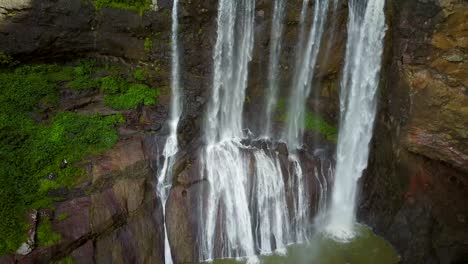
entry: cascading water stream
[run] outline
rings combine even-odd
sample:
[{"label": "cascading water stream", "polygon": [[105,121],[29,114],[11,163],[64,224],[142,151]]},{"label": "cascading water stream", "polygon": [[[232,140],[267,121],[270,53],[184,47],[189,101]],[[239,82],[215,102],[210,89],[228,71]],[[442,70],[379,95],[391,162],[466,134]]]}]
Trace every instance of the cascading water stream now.
[{"label": "cascading water stream", "polygon": [[[299,158],[293,154],[285,166],[291,165],[289,187],[285,185],[280,159],[272,145],[260,148],[246,144],[242,124],[243,105],[245,100],[245,91],[247,87],[248,65],[252,57],[255,1],[251,0],[234,1],[228,0],[220,0],[218,10],[217,39],[214,51],[214,71],[212,96],[208,106],[205,128],[205,147],[202,154],[203,158],[201,172],[210,184],[206,191],[207,196],[202,203],[199,236],[201,261],[210,260],[217,258],[246,258],[249,263],[258,262],[257,254],[285,253],[285,249],[289,244],[307,241],[309,206],[308,194]],[[284,12],[284,1],[278,1],[275,12],[277,21],[272,26],[276,28],[283,27],[279,24]],[[272,55],[271,63],[278,60],[280,45],[280,39],[271,47],[276,55]],[[293,194],[292,217],[288,212],[287,189]],[[273,68],[269,70],[273,77],[278,70]],[[271,96],[276,97],[274,89]]]},{"label": "cascading water stream", "polygon": [[[242,154],[240,141],[243,135],[242,126],[242,114],[248,75],[248,65],[252,57],[254,38],[253,30],[254,22],[255,0],[234,1],[230,0],[219,0],[217,27],[217,38],[214,50],[214,70],[211,101],[209,103],[205,128],[205,141],[207,145],[203,154],[203,167],[202,172],[209,181],[208,199],[207,204],[203,206],[200,222],[201,226],[201,234],[200,256],[201,260],[210,260],[216,257],[250,257],[252,262],[256,262],[253,235],[251,231],[251,220],[247,192],[247,165],[246,160]],[[215,254],[217,214],[222,214],[224,218],[223,235],[221,252]]]},{"label": "cascading water stream", "polygon": [[[288,109],[288,115],[286,127],[283,137],[291,149],[302,147],[304,128],[304,120],[305,116],[306,102],[311,90],[311,84],[315,71],[315,67],[320,49],[323,33],[327,18],[329,4],[329,0],[315,0],[313,20],[306,45],[304,45],[304,29],[302,24],[300,27],[298,46],[298,51],[300,55],[296,56],[296,71],[293,82],[292,93],[289,100]],[[304,0],[301,15],[300,22],[304,24],[307,11],[308,0]]]},{"label": "cascading water stream", "polygon": [[256,233],[258,237],[257,248],[259,248],[261,254],[270,254],[274,251],[272,247],[273,239],[276,243],[276,247],[279,251],[277,253],[283,254],[290,239],[289,215],[287,213],[287,208],[285,188],[282,178],[281,166],[279,160],[274,153],[272,158],[266,154],[264,150],[257,150],[254,152],[255,164],[255,175],[256,177],[255,190],[257,194],[263,193],[263,195],[259,195],[255,202],[258,221],[255,226]]},{"label": "cascading water stream", "polygon": [[376,93],[378,88],[383,48],[383,40],[386,28],[384,10],[385,0],[349,0],[348,37],[346,51],[346,59],[343,74],[340,93],[340,104],[341,116],[337,152],[337,159],[336,172],[332,196],[332,200],[326,232],[335,238],[346,241],[354,236],[357,183],[367,165],[369,152],[369,143],[372,137],[373,125],[376,113]]},{"label": "cascading water stream", "polygon": [[174,0],[172,11],[172,30],[171,45],[172,53],[171,76],[171,89],[172,93],[169,124],[170,134],[166,140],[163,152],[164,160],[162,168],[159,173],[158,180],[157,190],[163,206],[164,226],[164,234],[165,264],[171,264],[173,263],[166,225],[165,214],[166,202],[168,198],[170,190],[172,186],[172,170],[175,160],[175,156],[178,151],[177,129],[181,114],[180,97],[180,70],[178,44],[178,0]]},{"label": "cascading water stream", "polygon": [[279,59],[281,50],[282,35],[284,26],[283,25],[283,21],[285,14],[285,0],[275,0],[274,5],[272,20],[272,24],[270,36],[270,42],[271,40],[269,55],[268,80],[268,93],[266,98],[266,102],[265,111],[266,122],[263,133],[263,136],[267,137],[272,138],[272,123],[272,111],[277,102],[278,90]]},{"label": "cascading water stream", "polygon": [[301,243],[305,242],[308,238],[308,226],[310,210],[310,204],[306,201],[308,201],[308,194],[305,182],[304,175],[299,158],[294,154],[290,154],[289,159],[292,165],[293,169],[290,175],[293,175],[293,180],[288,188],[294,190],[293,204],[294,208],[293,224],[294,228],[294,238],[293,242],[297,243]]}]

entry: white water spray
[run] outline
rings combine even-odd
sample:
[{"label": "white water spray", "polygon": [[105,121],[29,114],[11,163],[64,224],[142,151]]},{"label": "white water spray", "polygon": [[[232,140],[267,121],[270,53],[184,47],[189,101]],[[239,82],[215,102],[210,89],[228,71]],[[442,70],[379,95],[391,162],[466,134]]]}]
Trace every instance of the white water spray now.
[{"label": "white water spray", "polygon": [[254,152],[255,162],[255,193],[258,197],[255,201],[256,213],[255,219],[258,219],[254,229],[258,237],[257,246],[261,254],[272,254],[274,249],[272,246],[274,242],[280,254],[285,253],[285,249],[290,239],[290,232],[288,211],[286,199],[286,194],[279,160],[275,153],[272,157],[268,156],[263,150],[257,150]]},{"label": "white water spray", "polygon": [[266,98],[266,102],[265,111],[266,122],[263,133],[267,137],[272,137],[271,129],[272,115],[272,111],[277,102],[278,90],[279,59],[281,51],[281,47],[283,28],[284,28],[283,21],[285,13],[285,0],[275,0],[274,5],[272,20],[272,24],[270,36],[270,42],[268,75],[268,93]]},{"label": "white water spray", "polygon": [[[198,233],[199,261],[206,261],[222,258],[247,259],[247,263],[255,263],[259,261],[257,254],[285,253],[286,245],[308,241],[311,233],[311,202],[309,190],[314,180],[319,182],[319,210],[323,209],[327,191],[326,178],[319,172],[309,177],[303,171],[299,154],[295,151],[286,158],[275,151],[273,146],[261,145],[266,142],[250,142],[251,138],[245,137],[243,130],[243,109],[248,76],[248,65],[251,60],[254,40],[254,30],[255,0],[219,0],[217,27],[217,36],[213,58],[214,64],[212,90],[205,121],[205,145],[201,154],[200,171],[207,183],[200,201],[199,228]],[[309,93],[313,70],[316,63],[328,8],[328,1],[320,0],[315,4],[314,21],[307,38],[304,34],[300,34],[295,83],[298,90],[291,102],[303,104],[302,110],[306,109],[304,93]],[[266,116],[270,115],[277,96],[277,80],[279,56],[281,45],[281,32],[272,32],[272,44],[270,48],[269,83],[269,97],[267,101]],[[284,16],[285,0],[277,0],[275,4],[273,27],[282,31],[282,16]],[[305,31],[304,25],[308,12],[308,0],[304,0],[301,16],[301,32]],[[299,146],[298,130],[291,129],[294,147]],[[271,121],[264,134],[271,136]],[[295,111],[290,108],[290,116]],[[283,175],[283,171],[287,171],[288,175]]]},{"label": "white water spray", "polygon": [[172,54],[171,77],[171,88],[172,92],[169,125],[170,133],[166,141],[163,152],[164,160],[163,165],[158,177],[158,181],[157,190],[161,200],[163,208],[164,224],[164,237],[165,259],[165,264],[173,264],[172,255],[167,232],[165,214],[166,204],[172,184],[172,178],[173,174],[172,170],[175,160],[175,156],[178,151],[177,129],[181,114],[180,97],[180,70],[178,46],[178,0],[174,0],[172,11],[172,35],[171,44]]},{"label": "white water spray", "polygon": [[213,144],[228,138],[242,137],[242,115],[245,97],[245,91],[247,86],[248,70],[248,64],[252,58],[252,54],[254,39],[253,29],[254,25],[254,14],[255,0],[241,0],[237,1],[227,0],[220,0],[219,3],[217,25],[217,40],[215,46],[213,58],[214,60],[214,70],[212,94],[208,109],[207,118],[205,125],[205,139],[208,144]]},{"label": "white water spray", "polygon": [[379,83],[379,78],[384,36],[386,31],[384,9],[385,0],[349,0],[348,35],[345,66],[343,72],[340,95],[340,104],[341,116],[337,152],[337,165],[332,197],[332,202],[329,214],[329,222],[326,227],[326,232],[337,239],[345,241],[351,239],[354,235],[357,183],[367,165],[369,152],[369,143],[371,139],[376,110],[376,94]]},{"label": "white water spray", "polygon": [[[306,105],[306,101],[310,94],[312,81],[315,71],[315,67],[320,49],[323,33],[327,18],[329,4],[329,0],[316,0],[314,8],[313,22],[306,45],[303,44],[304,39],[302,35],[304,34],[303,25],[301,25],[298,47],[301,56],[296,56],[296,71],[293,82],[292,93],[289,100],[288,111],[288,116],[284,139],[290,148],[298,148],[302,147],[304,128],[304,122]],[[304,0],[301,15],[300,22],[305,24],[305,18],[307,11],[308,0]]]},{"label": "white water spray", "polygon": [[292,164],[293,170],[289,174],[293,176],[289,188],[294,191],[293,203],[294,209],[293,223],[294,227],[294,235],[295,237],[293,241],[295,243],[302,243],[308,240],[308,230],[310,210],[310,203],[308,203],[308,193],[305,181],[304,176],[299,158],[295,154],[290,154],[289,159]]},{"label": "white water spray", "polygon": [[[248,65],[251,59],[254,41],[254,24],[255,0],[219,0],[217,27],[217,39],[214,50],[214,69],[212,93],[211,100],[209,104],[205,126],[205,141],[207,145],[203,155],[203,165],[202,172],[209,182],[208,199],[207,204],[202,208],[200,240],[200,257],[202,261],[222,257],[249,257],[251,262],[259,261],[255,256],[254,239],[251,228],[251,220],[248,201],[247,188],[247,162],[241,151],[241,145],[240,140],[243,136],[242,125],[242,117],[248,74]],[[222,230],[223,238],[216,238],[216,227],[219,214],[224,217]],[[215,253],[215,245],[222,243],[221,248]]]}]

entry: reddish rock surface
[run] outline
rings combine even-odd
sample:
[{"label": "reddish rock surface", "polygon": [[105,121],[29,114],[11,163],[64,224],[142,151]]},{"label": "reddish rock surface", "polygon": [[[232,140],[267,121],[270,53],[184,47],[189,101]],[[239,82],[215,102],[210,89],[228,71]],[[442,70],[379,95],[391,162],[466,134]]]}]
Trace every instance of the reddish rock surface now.
[{"label": "reddish rock surface", "polygon": [[387,39],[387,49],[382,81],[379,116],[377,122],[369,167],[363,181],[360,218],[372,226],[395,246],[402,257],[402,262],[410,264],[468,263],[468,226],[466,222],[468,215],[466,200],[468,196],[468,133],[467,54],[468,6],[466,2],[453,0],[439,1],[395,1],[387,6],[391,21]]}]

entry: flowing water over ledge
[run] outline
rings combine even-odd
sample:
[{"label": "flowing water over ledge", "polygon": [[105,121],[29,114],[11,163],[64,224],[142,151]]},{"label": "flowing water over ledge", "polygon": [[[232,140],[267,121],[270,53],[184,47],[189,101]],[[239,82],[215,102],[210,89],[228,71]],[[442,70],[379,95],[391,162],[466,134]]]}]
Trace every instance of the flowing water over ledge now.
[{"label": "flowing water over ledge", "polygon": [[[395,264],[399,262],[399,256],[390,244],[382,238],[373,233],[371,229],[362,225],[356,225],[356,236],[352,241],[345,243],[338,242],[325,236],[321,233],[314,235],[309,243],[301,245],[293,245],[289,247],[286,255],[280,255],[262,256],[261,261],[265,264],[308,264],[312,263],[327,264]],[[244,261],[240,261],[229,259],[215,260],[212,264],[228,264],[247,263]]]}]

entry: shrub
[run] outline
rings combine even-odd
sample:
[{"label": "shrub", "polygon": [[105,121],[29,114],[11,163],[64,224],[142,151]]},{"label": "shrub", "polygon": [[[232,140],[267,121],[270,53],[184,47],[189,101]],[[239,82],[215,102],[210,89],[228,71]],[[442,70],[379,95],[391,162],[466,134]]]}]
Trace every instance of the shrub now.
[{"label": "shrub", "polygon": [[112,76],[108,76],[100,79],[101,87],[101,91],[107,94],[116,94],[125,91],[127,88],[128,84],[123,78],[119,77]]},{"label": "shrub", "polygon": [[69,88],[76,90],[86,90],[96,88],[99,86],[99,83],[93,76],[97,68],[97,62],[94,60],[80,60],[78,65],[73,68],[72,80],[68,85]]},{"label": "shrub", "polygon": [[156,102],[156,98],[158,94],[157,90],[151,88],[143,84],[130,84],[127,91],[120,94],[108,95],[105,96],[105,104],[115,109],[131,109],[136,107],[141,104],[146,106],[150,105],[154,105]]}]

